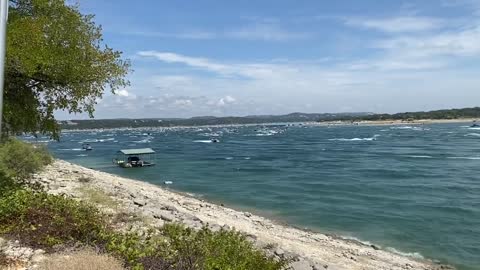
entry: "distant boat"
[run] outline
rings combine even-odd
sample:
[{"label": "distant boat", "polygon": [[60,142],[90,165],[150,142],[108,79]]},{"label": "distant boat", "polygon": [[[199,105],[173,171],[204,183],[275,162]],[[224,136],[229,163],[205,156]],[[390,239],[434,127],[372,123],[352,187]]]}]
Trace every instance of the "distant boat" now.
[{"label": "distant boat", "polygon": [[85,151],[90,151],[94,149],[89,145],[91,144],[83,144],[82,149],[87,150]]},{"label": "distant boat", "polygon": [[215,139],[211,139],[212,144],[213,143],[217,143],[221,141],[220,140],[213,138]]},{"label": "distant boat", "polygon": [[144,148],[140,149],[125,149],[117,151],[117,157],[113,159],[113,163],[123,168],[142,167],[152,166],[155,165],[155,151],[150,148]]},{"label": "distant boat", "polygon": [[473,121],[472,125],[469,127],[480,127],[479,123],[478,125],[476,121],[477,120]]}]

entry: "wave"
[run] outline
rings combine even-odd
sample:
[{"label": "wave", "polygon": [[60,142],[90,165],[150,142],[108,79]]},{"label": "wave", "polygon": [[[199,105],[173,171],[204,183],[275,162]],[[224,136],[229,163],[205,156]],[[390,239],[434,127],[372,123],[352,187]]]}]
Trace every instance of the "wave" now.
[{"label": "wave", "polygon": [[480,127],[470,127],[467,129],[474,130],[480,130]]},{"label": "wave", "polygon": [[212,141],[210,140],[195,140],[192,142],[205,143],[212,143]]},{"label": "wave", "polygon": [[447,157],[447,159],[458,159],[473,160],[480,160],[480,157]]},{"label": "wave", "polygon": [[78,142],[80,143],[96,143],[109,141],[113,141],[116,139],[114,138],[109,138],[105,139],[88,139],[81,141]]},{"label": "wave", "polygon": [[468,134],[464,135],[466,136],[473,136],[480,137],[480,133],[470,133]]},{"label": "wave", "polygon": [[82,157],[86,157],[89,155],[85,154],[80,154],[75,156]]},{"label": "wave", "polygon": [[[424,259],[423,255],[422,255],[418,252],[403,252],[396,249],[392,247],[385,247],[385,250],[390,252],[393,253],[407,257],[418,259]],[[347,240],[352,240],[360,243],[367,246],[371,246],[375,244],[373,244],[370,242],[369,241],[361,240],[355,237],[349,236],[340,236],[340,238]],[[382,247],[376,244],[375,245],[376,247],[382,248]]]},{"label": "wave", "polygon": [[228,160],[232,160],[234,158],[232,157],[227,157],[224,159]]},{"label": "wave", "polygon": [[353,138],[349,139],[345,138],[337,138],[329,139],[329,141],[375,141],[380,135],[377,134],[372,137],[366,138]]},{"label": "wave", "polygon": [[423,255],[417,252],[403,252],[396,249],[392,247],[386,247],[385,250],[386,250],[393,253],[398,254],[403,256],[408,257],[419,259],[424,259]]},{"label": "wave", "polygon": [[393,127],[390,127],[390,129],[413,129],[413,127],[411,126],[397,126]]},{"label": "wave", "polygon": [[406,129],[418,131],[426,131],[430,130],[430,128],[414,126],[400,126],[396,127],[391,127],[390,129],[406,130]]},{"label": "wave", "polygon": [[151,140],[147,139],[142,139],[144,140],[134,141],[132,142],[134,143],[151,143]]},{"label": "wave", "polygon": [[425,158],[429,159],[434,157],[431,156],[425,155],[409,155],[406,157],[415,158]]},{"label": "wave", "polygon": [[57,150],[64,151],[85,151],[85,149],[79,148],[72,148],[70,149],[59,149]]}]

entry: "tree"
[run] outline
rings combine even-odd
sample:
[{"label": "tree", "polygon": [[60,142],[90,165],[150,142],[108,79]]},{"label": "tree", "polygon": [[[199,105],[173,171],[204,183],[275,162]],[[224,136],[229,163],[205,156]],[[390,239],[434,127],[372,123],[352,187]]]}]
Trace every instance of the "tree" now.
[{"label": "tree", "polygon": [[94,16],[81,14],[77,5],[67,5],[64,0],[10,0],[10,6],[7,30],[7,49],[4,100],[4,132],[11,134],[25,133],[46,133],[57,139],[60,131],[54,116],[55,110],[63,110],[73,113],[87,112],[93,118],[94,106],[106,89],[112,91],[127,86],[128,82],[125,77],[129,70],[130,62],[121,58],[121,52],[114,50],[103,43],[101,27],[96,25],[93,20]]}]

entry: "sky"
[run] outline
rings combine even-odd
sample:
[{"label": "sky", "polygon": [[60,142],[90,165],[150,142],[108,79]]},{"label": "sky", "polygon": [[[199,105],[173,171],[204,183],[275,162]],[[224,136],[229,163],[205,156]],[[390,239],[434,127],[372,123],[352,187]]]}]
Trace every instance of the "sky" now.
[{"label": "sky", "polygon": [[[480,0],[453,0],[391,1],[371,0],[301,1],[273,0],[241,1],[208,0],[174,1],[152,0],[79,0],[82,13],[95,15],[95,21],[102,26],[105,43],[117,50],[123,51],[123,57],[130,59],[133,71],[128,75],[131,85],[114,93],[106,93],[96,107],[95,118],[151,118],[277,114],[296,112],[369,112],[388,113],[479,106],[480,102]],[[59,119],[81,119],[87,116],[58,113]]]}]

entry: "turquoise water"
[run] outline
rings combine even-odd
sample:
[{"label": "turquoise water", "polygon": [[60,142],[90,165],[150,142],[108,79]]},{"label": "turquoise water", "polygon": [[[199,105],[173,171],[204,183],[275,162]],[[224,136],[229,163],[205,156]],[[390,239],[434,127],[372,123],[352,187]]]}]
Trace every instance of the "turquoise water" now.
[{"label": "turquoise water", "polygon": [[[172,181],[171,189],[194,193],[209,200],[252,211],[304,228],[352,237],[415,256],[423,256],[455,265],[460,269],[480,269],[480,130],[460,124],[439,124],[422,126],[350,126],[336,127],[300,126],[290,127],[280,126],[198,129],[145,130],[65,132],[60,142],[49,142],[49,147],[57,157],[100,170],[163,185],[164,181]],[[156,167],[137,169],[121,169],[111,165],[111,160],[118,149],[150,147],[158,152]],[[81,142],[89,142],[95,149],[89,152],[81,151]],[[221,143],[209,143],[209,138],[218,138]]]}]

